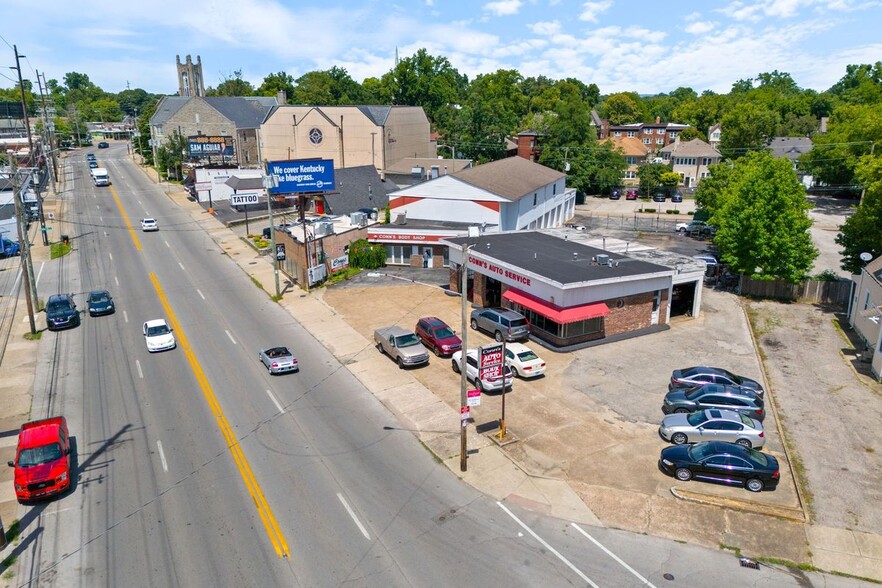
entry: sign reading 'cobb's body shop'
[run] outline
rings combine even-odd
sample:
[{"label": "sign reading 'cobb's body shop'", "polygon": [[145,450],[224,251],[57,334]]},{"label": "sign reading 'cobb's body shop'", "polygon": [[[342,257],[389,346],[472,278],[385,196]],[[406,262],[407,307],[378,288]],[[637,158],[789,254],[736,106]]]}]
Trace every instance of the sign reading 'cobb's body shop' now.
[{"label": "sign reading 'cobb's body shop'", "polygon": [[267,162],[267,174],[278,176],[278,187],[269,189],[272,194],[302,193],[307,192],[333,191],[335,186],[333,160],[292,160],[288,161]]}]

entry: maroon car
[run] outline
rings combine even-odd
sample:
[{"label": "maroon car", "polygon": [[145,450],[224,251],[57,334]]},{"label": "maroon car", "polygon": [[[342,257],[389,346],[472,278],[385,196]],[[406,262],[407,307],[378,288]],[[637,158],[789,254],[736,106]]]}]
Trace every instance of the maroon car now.
[{"label": "maroon car", "polygon": [[461,350],[462,342],[453,329],[443,321],[435,317],[423,317],[417,323],[415,329],[415,333],[424,345],[438,356],[446,356],[451,355],[455,352]]}]

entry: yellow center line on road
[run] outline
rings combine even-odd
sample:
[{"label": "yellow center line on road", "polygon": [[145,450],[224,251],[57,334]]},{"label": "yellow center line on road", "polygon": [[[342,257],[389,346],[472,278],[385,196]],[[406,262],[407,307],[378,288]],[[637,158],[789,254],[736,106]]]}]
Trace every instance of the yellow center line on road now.
[{"label": "yellow center line on road", "polygon": [[120,199],[111,183],[108,187],[120,211],[121,215],[133,241],[137,251],[141,251],[142,248],[136,232],[127,215]]},{"label": "yellow center line on road", "polygon": [[287,542],[278,524],[230,426],[224,415],[221,407],[185,335],[155,274],[151,272],[149,275],[161,303],[176,335],[178,342],[186,357],[208,404],[211,409],[224,436],[242,478],[253,500],[275,550],[279,557],[287,558],[289,554]]}]

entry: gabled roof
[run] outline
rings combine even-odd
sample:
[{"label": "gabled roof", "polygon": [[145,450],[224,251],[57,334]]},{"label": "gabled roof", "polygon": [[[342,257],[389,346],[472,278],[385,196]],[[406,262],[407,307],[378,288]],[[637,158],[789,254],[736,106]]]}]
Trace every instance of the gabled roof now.
[{"label": "gabled roof", "polygon": [[774,157],[785,157],[792,160],[798,159],[800,155],[811,151],[813,145],[811,139],[807,137],[775,137],[770,140],[766,147],[772,152]]},{"label": "gabled roof", "polygon": [[391,182],[383,182],[372,164],[358,167],[341,168],[334,170],[335,191],[324,195],[325,200],[331,213],[337,215],[344,215],[366,208],[384,209],[389,202],[388,190],[396,188]]},{"label": "gabled roof", "polygon": [[196,97],[192,99],[202,99],[223,116],[235,124],[237,129],[259,128],[266,114],[275,103],[275,98],[259,97],[216,97]]},{"label": "gabled roof", "polygon": [[868,263],[864,268],[865,271],[879,283],[882,284],[882,255],[873,260]]},{"label": "gabled roof", "polygon": [[565,177],[564,173],[517,156],[515,156],[480,165],[451,174],[458,180],[508,200],[515,201]]},{"label": "gabled roof", "polygon": [[645,157],[649,151],[648,147],[639,139],[635,137],[619,137],[612,136],[599,140],[598,143],[612,143],[615,149],[620,149],[627,156]]},{"label": "gabled roof", "polygon": [[161,99],[154,114],[150,117],[150,125],[161,126],[182,107],[190,100],[190,97],[168,96],[161,97]]},{"label": "gabled roof", "polygon": [[718,158],[722,157],[720,153],[706,142],[699,139],[694,139],[687,142],[682,142],[676,141],[660,149],[664,153],[668,153],[672,156],[681,157],[713,157]]},{"label": "gabled roof", "polygon": [[380,126],[384,125],[392,109],[392,106],[383,106],[375,105],[373,106],[357,106],[358,110],[359,110],[372,121],[375,125]]}]

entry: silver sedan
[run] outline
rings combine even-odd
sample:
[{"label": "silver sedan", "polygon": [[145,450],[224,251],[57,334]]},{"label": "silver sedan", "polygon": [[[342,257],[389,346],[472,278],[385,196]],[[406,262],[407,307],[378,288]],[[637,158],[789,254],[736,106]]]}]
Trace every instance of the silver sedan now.
[{"label": "silver sedan", "polygon": [[259,358],[272,375],[291,371],[299,371],[299,365],[298,361],[287,347],[274,347],[265,349],[259,351]]},{"label": "silver sedan", "polygon": [[690,413],[676,413],[668,415],[664,418],[659,428],[659,434],[664,439],[678,445],[703,441],[723,441],[736,443],[745,447],[759,449],[763,446],[765,441],[762,423],[749,417],[734,411],[713,409]]}]

